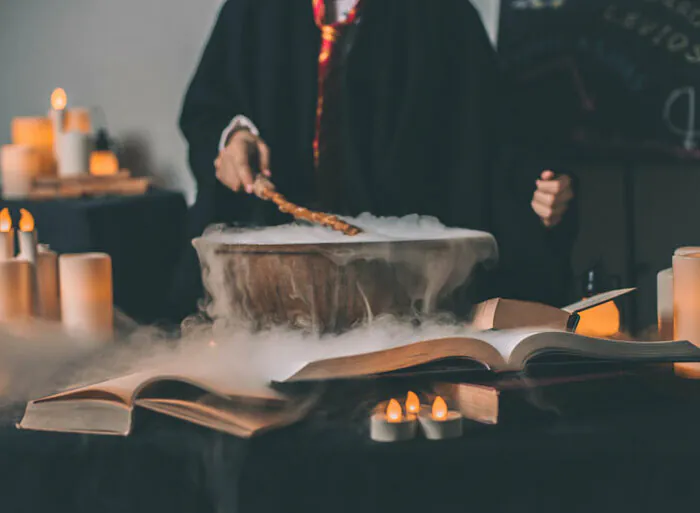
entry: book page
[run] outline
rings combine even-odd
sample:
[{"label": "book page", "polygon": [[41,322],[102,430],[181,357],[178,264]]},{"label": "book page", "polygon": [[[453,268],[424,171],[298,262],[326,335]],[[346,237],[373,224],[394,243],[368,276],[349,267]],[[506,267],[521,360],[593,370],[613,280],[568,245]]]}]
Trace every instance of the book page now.
[{"label": "book page", "polygon": [[505,361],[499,350],[482,340],[465,337],[452,337],[418,342],[380,351],[315,361],[303,366],[299,371],[279,382],[322,381],[363,377],[389,373],[412,368],[428,363],[451,358],[462,358],[474,360],[491,369],[500,369],[505,365]]},{"label": "book page", "polygon": [[670,342],[622,341],[618,340],[593,338],[565,332],[543,332],[530,335],[512,349],[509,360],[509,368],[522,368],[529,359],[538,354],[555,353],[563,353],[586,358],[604,359],[618,361],[658,363],[681,361],[700,361],[700,349],[689,342],[682,341]]},{"label": "book page", "polygon": [[615,290],[599,294],[563,308],[563,311],[571,313],[578,313],[600,305],[637,290],[634,288],[623,289]]},{"label": "book page", "polygon": [[71,389],[34,401],[36,403],[77,399],[97,399],[118,402],[128,406],[132,406],[134,397],[137,391],[143,384],[157,376],[157,371],[150,372],[138,372],[92,385],[79,387]]}]

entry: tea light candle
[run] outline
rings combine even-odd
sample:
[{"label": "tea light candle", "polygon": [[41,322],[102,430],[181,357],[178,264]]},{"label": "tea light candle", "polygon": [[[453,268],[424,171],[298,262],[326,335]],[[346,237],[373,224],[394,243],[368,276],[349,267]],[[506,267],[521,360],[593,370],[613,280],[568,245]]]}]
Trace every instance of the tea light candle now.
[{"label": "tea light candle", "polygon": [[14,258],[15,253],[14,248],[14,230],[12,227],[12,220],[8,208],[3,208],[0,212],[0,261],[5,261]]},{"label": "tea light candle", "polygon": [[32,286],[32,267],[30,263],[24,260],[13,259],[0,262],[0,323],[5,324],[27,321],[33,317],[34,300]]},{"label": "tea light candle", "polygon": [[463,417],[459,412],[449,410],[446,403],[442,397],[438,396],[435,400],[432,407],[432,411],[422,410],[418,417],[422,429],[427,439],[432,440],[441,440],[461,437],[463,433],[462,421]]},{"label": "tea light candle", "polygon": [[0,150],[0,169],[2,173],[2,192],[4,198],[23,198],[29,195],[35,178],[42,175],[45,167],[45,160],[40,151],[33,147],[24,145],[4,145]]},{"label": "tea light candle", "polygon": [[106,254],[96,253],[86,254],[64,254],[59,257],[59,282],[61,313],[62,322],[67,331],[79,336],[91,337],[100,341],[111,339],[113,332],[113,291],[111,258]]},{"label": "tea light candle", "polygon": [[76,131],[59,134],[58,157],[58,175],[61,177],[69,177],[89,174],[90,168],[91,143],[89,135]]},{"label": "tea light candle", "polygon": [[414,415],[410,415],[404,416],[400,403],[395,399],[391,399],[388,404],[385,412],[380,411],[375,413],[371,418],[370,427],[370,435],[372,440],[379,442],[395,442],[411,440],[415,437],[417,423]]},{"label": "tea light candle", "polygon": [[59,286],[58,273],[58,255],[52,251],[45,245],[39,245],[37,257],[37,276],[38,282],[39,304],[40,309],[38,315],[45,320],[54,321],[60,320]]}]

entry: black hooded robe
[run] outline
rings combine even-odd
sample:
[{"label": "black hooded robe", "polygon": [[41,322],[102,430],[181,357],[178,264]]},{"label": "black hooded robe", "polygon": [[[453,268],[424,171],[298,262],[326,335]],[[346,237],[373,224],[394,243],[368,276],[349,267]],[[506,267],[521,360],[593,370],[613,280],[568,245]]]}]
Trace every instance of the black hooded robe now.
[{"label": "black hooded robe", "polygon": [[[557,229],[546,230],[529,206],[538,176],[545,168],[560,171],[552,160],[528,156],[517,148],[517,135],[508,131],[508,96],[499,77],[496,57],[478,13],[468,0],[364,0],[360,18],[344,41],[342,115],[345,147],[344,164],[336,179],[346,193],[344,206],[330,209],[354,216],[366,211],[379,216],[401,216],[415,213],[437,217],[446,225],[491,231],[498,240],[501,255],[500,271],[491,278],[491,293],[558,304],[568,301],[569,263],[577,218],[572,210]],[[221,134],[236,114],[252,119],[271,150],[271,168],[277,189],[295,203],[309,206],[317,203],[312,146],[315,123],[320,32],[314,22],[311,0],[226,0],[186,96],[181,117],[181,129],[189,145],[189,161],[198,186],[197,200],[191,210],[189,234],[195,238],[211,223],[273,224],[290,221],[272,206],[253,197],[233,193],[217,181],[213,164]],[[202,293],[196,254],[188,247],[176,283],[174,297],[179,305],[177,316],[191,312]]]}]

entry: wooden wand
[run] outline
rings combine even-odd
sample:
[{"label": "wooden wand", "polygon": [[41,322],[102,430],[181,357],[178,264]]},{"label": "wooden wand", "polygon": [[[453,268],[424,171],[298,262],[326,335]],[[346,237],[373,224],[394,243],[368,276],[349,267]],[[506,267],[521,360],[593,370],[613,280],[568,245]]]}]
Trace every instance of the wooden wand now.
[{"label": "wooden wand", "polygon": [[281,212],[290,214],[296,219],[302,220],[328,227],[349,236],[354,236],[360,234],[363,230],[356,226],[347,223],[341,220],[335,215],[312,211],[289,202],[283,195],[275,191],[274,185],[262,175],[257,175],[254,185],[254,193],[260,198],[267,201],[271,201],[276,204]]}]

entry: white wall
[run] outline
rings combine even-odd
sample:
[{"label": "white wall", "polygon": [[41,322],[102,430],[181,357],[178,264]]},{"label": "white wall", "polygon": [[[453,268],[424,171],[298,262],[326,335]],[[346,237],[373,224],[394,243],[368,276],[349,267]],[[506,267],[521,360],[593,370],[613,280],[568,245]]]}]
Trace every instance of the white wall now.
[{"label": "white wall", "polygon": [[[41,115],[47,111],[49,94],[56,86],[65,88],[73,106],[99,106],[104,110],[110,132],[130,148],[131,162],[139,163],[140,170],[156,176],[162,185],[186,191],[190,200],[194,192],[194,186],[186,164],[185,146],[176,126],[183,95],[222,0],[0,0],[0,143],[10,142],[10,120],[17,115]],[[496,0],[473,0],[484,12],[487,26],[493,31]]]},{"label": "white wall", "polygon": [[185,147],[177,128],[177,119],[183,94],[222,0],[0,0],[0,143],[10,142],[10,120],[16,115],[41,115],[48,107],[48,97],[55,86],[65,87],[73,106],[101,106],[105,112],[109,128],[117,138],[129,145],[137,143],[144,148],[139,157],[163,185],[193,193],[193,184],[186,165]]}]

